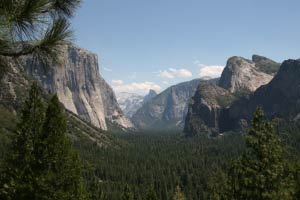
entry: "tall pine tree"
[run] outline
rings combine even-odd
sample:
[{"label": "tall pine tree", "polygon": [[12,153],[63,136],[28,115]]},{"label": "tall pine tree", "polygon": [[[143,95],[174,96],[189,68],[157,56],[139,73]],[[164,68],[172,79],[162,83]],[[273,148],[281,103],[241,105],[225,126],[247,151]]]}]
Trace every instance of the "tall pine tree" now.
[{"label": "tall pine tree", "polygon": [[10,157],[6,159],[5,168],[0,179],[0,199],[7,200],[82,200],[86,199],[86,194],[81,176],[80,165],[79,158],[72,148],[71,142],[66,133],[66,121],[57,96],[53,97],[50,102],[45,116],[44,106],[40,94],[40,90],[36,82],[31,88],[29,98],[25,103],[20,122],[17,129],[17,133],[13,142]]},{"label": "tall pine tree", "polygon": [[134,200],[134,196],[133,192],[132,192],[130,187],[128,187],[130,186],[126,184],[125,189],[124,187],[124,191],[122,195],[122,200]]},{"label": "tall pine tree", "polygon": [[150,189],[148,192],[147,197],[146,195],[146,200],[158,200],[157,194],[154,189],[152,185]]},{"label": "tall pine tree", "polygon": [[57,200],[61,200],[68,199],[81,200],[85,198],[85,192],[83,182],[81,177],[80,162],[77,153],[72,148],[72,144],[66,133],[67,124],[66,123],[66,119],[62,110],[57,96],[55,95],[50,102],[46,113],[46,117],[42,132],[41,145],[39,149],[43,152],[42,167],[44,172],[41,176],[39,184],[42,189],[41,195],[38,199]]},{"label": "tall pine tree", "polygon": [[275,135],[272,123],[264,118],[264,114],[262,109],[258,108],[254,114],[249,133],[246,139],[246,145],[247,149],[242,157],[234,162],[233,163],[229,173],[229,179],[228,183],[227,194],[223,196],[223,199],[234,200],[238,200],[242,199],[247,200],[287,200],[292,199],[293,187],[291,186],[292,182],[282,156],[283,150],[279,137]]},{"label": "tall pine tree", "polygon": [[35,187],[37,181],[36,176],[37,163],[41,163],[41,160],[35,156],[35,147],[41,135],[44,118],[44,108],[40,93],[40,89],[37,83],[34,83],[31,88],[28,99],[25,102],[25,104],[21,114],[21,119],[17,126],[16,134],[12,142],[12,147],[9,156],[4,164],[4,172],[2,172],[0,182],[0,199],[6,200],[11,199],[18,200],[34,199]]}]

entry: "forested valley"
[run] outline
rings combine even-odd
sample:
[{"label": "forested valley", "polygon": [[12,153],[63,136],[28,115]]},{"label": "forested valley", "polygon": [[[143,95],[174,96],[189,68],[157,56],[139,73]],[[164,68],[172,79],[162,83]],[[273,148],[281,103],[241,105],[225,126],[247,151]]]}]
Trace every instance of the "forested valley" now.
[{"label": "forested valley", "polygon": [[[67,198],[72,192],[82,190],[72,198],[77,199],[168,199],[234,199],[240,199],[244,198],[255,199],[274,199],[278,196],[282,199],[297,199],[299,194],[299,146],[300,138],[298,133],[300,125],[296,123],[288,124],[278,119],[271,121],[265,120],[261,109],[257,110],[248,134],[230,132],[216,137],[204,135],[187,139],[181,132],[124,132],[116,127],[114,132],[110,133],[113,146],[101,147],[84,135],[78,133],[72,136],[73,146],[79,156],[80,164],[76,160],[65,136],[66,129],[65,119],[58,109],[60,107],[54,97],[49,104],[44,124],[37,130],[37,124],[31,124],[32,117],[37,117],[43,119],[43,104],[36,87],[34,85],[20,119],[11,118],[8,122],[3,116],[1,122],[13,132],[9,135],[1,130],[1,188],[0,193],[3,199],[14,198],[29,198],[38,194],[47,199],[45,195],[47,191],[54,195]],[[74,180],[79,183],[58,191],[53,181],[57,179],[57,175],[64,184]],[[14,120],[19,121],[15,129]],[[64,170],[69,168],[70,172]],[[34,189],[30,193],[30,188]]]},{"label": "forested valley", "polygon": [[[134,40],[129,43],[121,30],[108,29],[94,30],[94,17],[91,30],[109,36],[120,32],[118,39],[125,39],[119,43],[110,38],[100,42],[95,38],[89,43],[108,45],[111,54],[117,55],[122,67],[115,71],[105,65],[99,67],[97,55],[72,43],[74,36],[70,22],[83,1],[79,0],[0,0],[0,200],[300,200],[300,120],[299,92],[300,60],[290,59],[280,63],[259,55],[253,55],[252,60],[237,56],[228,59],[226,66],[204,65],[198,60],[193,62],[199,72],[192,72],[185,68],[147,69],[145,61],[151,61],[153,56],[135,54],[148,52],[151,45],[164,43],[160,52],[153,48],[152,54],[158,53],[156,59],[170,60],[181,54],[176,47],[172,56],[162,56],[161,52],[169,52],[174,46],[169,43],[170,36],[188,27],[178,27],[177,17],[190,17],[190,12],[180,15],[182,7],[170,17],[176,26],[167,34],[156,33],[166,37],[164,42],[152,40],[154,35],[143,38],[149,31],[144,31],[145,26],[140,24],[136,30],[141,30],[143,41],[152,43],[140,49],[131,49],[137,41],[132,28],[129,35],[133,35]],[[138,73],[129,74],[130,66],[124,70],[122,55],[125,50],[130,55],[140,59],[145,66],[138,64],[135,70],[143,71],[144,75],[157,74],[156,79],[139,83],[134,81]],[[131,91],[133,86],[134,91],[142,89],[149,93],[145,96],[127,93],[122,105],[118,102],[115,92],[125,88]],[[224,55],[213,48],[203,48],[202,43],[187,47],[201,52],[199,46],[206,51],[212,49],[211,55],[219,59]],[[127,78],[127,81],[112,79],[106,82],[99,72],[115,72],[118,77]],[[239,9],[244,17],[244,6],[232,7],[228,6],[234,14]],[[126,6],[126,14],[118,12],[118,20],[132,13],[127,11],[131,6]],[[180,32],[173,39],[177,42],[181,38],[187,39],[186,34]],[[124,45],[121,53],[116,53],[118,48],[109,45],[116,44]],[[124,11],[120,3],[110,6],[115,16],[115,6]],[[217,20],[211,21],[206,17],[208,30]],[[129,21],[144,18],[144,12],[140,12],[142,17],[132,16]],[[235,31],[240,30],[233,22],[229,29]],[[88,20],[80,19],[81,26],[88,24]],[[88,33],[82,38],[89,39],[94,34]],[[224,45],[228,55],[231,44]],[[295,50],[288,43],[281,46]],[[257,47],[252,46],[242,53],[251,51]],[[189,31],[198,26],[198,20],[196,27],[192,22]],[[91,9],[100,2],[94,0]],[[211,76],[199,76],[203,71]],[[153,89],[165,89],[157,94]],[[282,54],[280,58],[295,54]],[[226,35],[243,35],[235,32]],[[268,44],[271,52],[273,41]],[[221,41],[233,41],[231,37]],[[166,10],[160,13],[165,18]],[[129,24],[121,23],[124,28]],[[184,45],[191,42],[181,41]],[[262,22],[263,28],[268,23]],[[210,57],[203,53],[202,57]],[[287,51],[282,47],[281,52]]]}]

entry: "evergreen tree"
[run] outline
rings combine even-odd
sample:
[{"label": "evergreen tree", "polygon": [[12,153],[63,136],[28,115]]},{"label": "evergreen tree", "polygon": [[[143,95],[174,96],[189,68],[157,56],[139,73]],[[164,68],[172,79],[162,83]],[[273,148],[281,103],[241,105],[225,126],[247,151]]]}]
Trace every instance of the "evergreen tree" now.
[{"label": "evergreen tree", "polygon": [[74,12],[81,2],[80,0],[0,0],[0,56],[16,58],[23,55],[34,54],[44,57],[50,56],[52,57],[56,52],[65,39],[70,39],[71,33],[69,29],[69,18],[73,16]]},{"label": "evergreen tree", "polygon": [[282,157],[283,150],[281,146],[281,142],[278,136],[274,134],[274,129],[272,123],[269,121],[264,119],[264,114],[261,108],[258,108],[254,114],[250,129],[246,141],[247,150],[241,158],[233,162],[229,175],[227,194],[222,199],[238,200],[242,199],[249,200],[285,200],[292,199],[292,193],[293,189],[290,184],[292,183],[289,176],[285,170],[286,165],[285,164]]},{"label": "evergreen tree", "polygon": [[89,180],[90,184],[89,185],[89,198],[92,200],[105,200],[107,199],[99,183],[100,181],[98,177],[94,176],[93,176],[92,180]]},{"label": "evergreen tree", "polygon": [[80,200],[85,198],[85,192],[83,182],[81,176],[80,164],[78,156],[72,148],[72,144],[66,133],[67,126],[65,117],[63,113],[57,96],[55,95],[51,100],[47,109],[45,122],[43,128],[41,141],[42,141],[40,148],[42,151],[43,158],[42,163],[43,174],[41,174],[39,185],[42,190],[38,199],[59,200],[69,199]]},{"label": "evergreen tree", "polygon": [[40,89],[37,83],[34,83],[30,90],[28,99],[25,102],[24,108],[23,108],[20,121],[17,127],[16,134],[12,142],[12,147],[10,151],[9,156],[6,160],[4,168],[4,172],[1,174],[0,185],[0,199],[6,200],[11,199],[18,200],[25,199],[34,199],[35,186],[37,182],[36,177],[36,164],[41,162],[41,158],[35,158],[35,147],[39,141],[38,141],[41,134],[44,120],[44,108],[43,103],[41,99],[40,93]]},{"label": "evergreen tree", "polygon": [[186,200],[186,198],[180,187],[180,186],[177,185],[175,191],[173,198],[173,200]]},{"label": "evergreen tree", "polygon": [[147,197],[146,195],[146,200],[158,200],[158,199],[157,195],[153,187],[152,186],[148,192]]},{"label": "evergreen tree", "polygon": [[0,200],[84,200],[86,196],[81,176],[80,165],[78,157],[72,148],[70,139],[66,136],[66,120],[60,106],[57,96],[54,96],[49,104],[45,118],[45,112],[42,100],[41,101],[40,90],[37,83],[34,83],[30,91],[29,97],[25,103],[20,122],[17,127],[16,135],[13,141],[11,151],[9,155],[10,157],[6,159],[4,170],[1,175],[0,182]]},{"label": "evergreen tree", "polygon": [[124,189],[123,195],[122,196],[122,200],[134,200],[134,195],[131,190],[129,186],[127,184]]}]

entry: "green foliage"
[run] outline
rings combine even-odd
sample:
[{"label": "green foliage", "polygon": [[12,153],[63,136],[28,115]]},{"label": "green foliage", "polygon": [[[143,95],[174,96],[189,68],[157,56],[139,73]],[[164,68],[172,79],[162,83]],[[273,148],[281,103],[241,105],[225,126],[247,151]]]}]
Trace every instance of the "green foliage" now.
[{"label": "green foliage", "polygon": [[149,134],[141,133],[124,133],[116,137],[120,140],[123,141],[118,148],[100,148],[92,142],[75,140],[75,145],[84,161],[84,169],[92,173],[85,173],[85,179],[89,182],[94,175],[100,180],[99,185],[109,200],[119,200],[124,194],[124,188],[128,185],[134,194],[134,199],[145,199],[151,187],[155,190],[158,199],[171,200],[174,194],[174,190],[179,184],[188,199],[208,199],[209,192],[208,185],[212,180],[215,171],[225,168],[226,164],[230,159],[238,157],[244,146],[244,140],[242,136],[238,134],[230,134],[220,138],[196,137],[187,139],[178,134],[154,133]]},{"label": "green foliage", "polygon": [[236,97],[232,95],[225,95],[221,96],[218,96],[217,100],[218,104],[222,107],[227,107],[231,105],[236,99]]},{"label": "green foliage", "polygon": [[15,129],[16,119],[15,115],[10,111],[1,105],[0,106],[0,120],[1,128],[4,129],[11,131]]},{"label": "green foliage", "polygon": [[32,185],[36,182],[34,168],[35,164],[40,162],[40,160],[35,160],[34,153],[34,148],[38,141],[38,137],[40,136],[42,128],[42,124],[44,119],[44,107],[42,101],[40,97],[40,90],[36,82],[32,87],[30,91],[28,100],[25,103],[22,113],[20,122],[17,126],[16,136],[12,142],[12,147],[10,155],[7,159],[5,169],[1,178],[0,193],[0,197],[3,199],[28,199],[33,198],[34,188],[33,190]]},{"label": "green foliage", "polygon": [[134,200],[134,195],[132,191],[131,190],[131,189],[127,184],[124,189],[123,195],[122,196],[122,200]]},{"label": "green foliage", "polygon": [[245,97],[248,97],[252,92],[249,90],[244,88],[244,89],[237,90],[234,94],[235,98],[238,99]]},{"label": "green foliage", "polygon": [[89,182],[88,188],[89,192],[89,199],[94,200],[105,200],[107,199],[106,196],[101,188],[100,184],[101,182],[97,177],[93,176],[94,177],[90,179]]},{"label": "green foliage", "polygon": [[15,129],[16,121],[16,117],[12,112],[8,110],[4,107],[0,105],[0,170],[1,172],[2,161],[7,153],[7,151],[11,142],[11,138],[9,137],[11,134]]},{"label": "green foliage", "polygon": [[59,104],[58,98],[55,95],[50,102],[45,117],[45,109],[40,94],[40,89],[35,82],[30,91],[29,98],[26,100],[20,121],[17,126],[17,130],[13,140],[9,155],[6,160],[0,181],[0,195],[1,199],[6,200],[14,199],[15,200],[37,199],[42,200],[85,199],[85,192],[80,172],[80,165],[78,157],[72,148],[70,140],[66,135],[66,121]]},{"label": "green foliage", "polygon": [[283,149],[279,137],[275,135],[273,126],[271,122],[264,119],[264,113],[259,107],[254,115],[246,142],[247,151],[240,158],[233,163],[229,172],[229,179],[226,193],[223,195],[224,199],[238,200],[242,199],[257,200],[274,200],[278,199],[285,200],[292,199],[293,191],[293,180],[288,165],[286,165],[283,159]]},{"label": "green foliage", "polygon": [[[190,199],[201,200],[270,199],[295,200],[300,198],[300,124],[290,123],[277,119],[275,131],[272,123],[264,119],[261,109],[257,111],[246,139],[247,148],[244,154],[240,156],[245,151],[244,136],[232,133],[227,133],[222,136],[211,138],[207,136],[197,136],[193,138],[184,138],[181,134],[167,133],[121,133],[108,135],[91,126],[85,126],[83,122],[75,117],[68,117],[68,131],[81,158],[81,163],[71,146],[71,142],[66,133],[66,120],[59,104],[57,97],[53,97],[45,113],[44,104],[39,95],[40,91],[36,84],[31,90],[29,100],[27,100],[17,127],[16,135],[13,139],[9,153],[5,163],[1,165],[0,174],[0,199],[75,199],[107,200],[132,199],[136,200],[151,199],[162,199],[166,200],[177,199]],[[0,152],[3,156],[7,151],[8,138],[6,134],[8,130],[13,131],[15,118],[8,110],[0,108],[0,112],[6,115],[0,117]],[[86,194],[80,172],[81,164],[85,165],[83,173],[89,194]],[[232,159],[236,160],[230,165]]]},{"label": "green foliage", "polygon": [[256,68],[257,68],[261,71],[265,73],[273,75],[274,74],[276,74],[280,67],[280,63],[278,63],[276,62],[261,56],[254,55],[253,58],[255,59],[253,59],[255,63]]},{"label": "green foliage", "polygon": [[9,57],[18,57],[24,55],[33,54],[38,56],[41,58],[56,58],[57,52],[59,52],[59,45],[63,44],[63,41],[71,38],[71,32],[69,29],[69,24],[68,19],[73,15],[75,10],[81,2],[80,0],[24,0],[20,1],[12,0],[1,0],[0,5],[0,56]]},{"label": "green foliage", "polygon": [[43,173],[40,179],[44,181],[40,185],[43,191],[47,191],[47,193],[43,192],[42,193],[43,198],[39,197],[41,199],[79,199],[83,199],[85,194],[83,184],[80,173],[80,163],[77,155],[72,148],[72,144],[66,133],[66,120],[64,114],[61,109],[59,101],[56,95],[50,101],[46,114],[46,117],[43,128],[41,142],[37,150],[40,156],[43,158],[42,163]]},{"label": "green foliage", "polygon": [[146,200],[158,200],[157,194],[156,193],[153,187],[151,187],[146,196]]}]

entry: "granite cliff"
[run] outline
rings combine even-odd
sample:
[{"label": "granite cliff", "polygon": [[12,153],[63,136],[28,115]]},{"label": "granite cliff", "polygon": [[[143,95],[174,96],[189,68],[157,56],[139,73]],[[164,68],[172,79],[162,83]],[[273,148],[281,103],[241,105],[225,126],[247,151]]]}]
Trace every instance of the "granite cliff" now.
[{"label": "granite cliff", "polygon": [[262,107],[265,112],[266,116],[271,119],[276,117],[285,119],[289,121],[292,120],[298,120],[300,115],[300,78],[300,60],[288,60],[284,61],[279,70],[273,79],[269,84],[263,86],[258,89],[252,94],[247,98],[243,98],[238,100],[230,107],[224,110],[224,112],[220,120],[220,131],[223,132],[231,130],[239,130],[241,131],[248,127],[250,121],[253,113],[258,106]]},{"label": "granite cliff", "polygon": [[184,131],[187,136],[191,136],[203,133],[217,134],[221,132],[235,130],[239,127],[246,127],[249,120],[257,105],[260,105],[256,103],[248,109],[248,98],[252,98],[253,94],[259,88],[264,88],[273,78],[273,77],[278,71],[280,64],[267,58],[253,54],[251,61],[241,57],[233,57],[229,58],[219,81],[218,86],[209,84],[203,84],[199,86],[189,106],[189,111],[185,123],[185,127]]},{"label": "granite cliff", "polygon": [[235,100],[235,97],[228,91],[213,84],[206,82],[200,84],[195,94],[190,101],[189,108],[185,123],[184,132],[187,133],[187,136],[193,136],[202,132],[208,132],[211,134],[217,134],[219,131],[219,120],[222,110],[222,108],[227,107]]},{"label": "granite cliff", "polygon": [[230,91],[232,93],[240,93],[238,92],[249,93],[254,92],[257,88],[270,82],[273,77],[271,74],[266,73],[261,70],[265,64],[260,58],[263,57],[253,56],[253,61],[240,57],[235,56],[228,59],[226,66],[223,71],[219,82],[219,86]]},{"label": "granite cliff", "polygon": [[107,130],[106,119],[110,120],[126,128],[132,128],[132,123],[123,114],[118,105],[116,98],[112,89],[99,74],[98,60],[97,55],[72,44],[70,44],[63,47],[59,64],[54,65],[50,65],[50,67],[46,68],[39,63],[33,62],[32,58],[23,58],[25,70],[29,75],[40,81],[43,87],[52,93],[57,93],[59,99],[65,108],[77,115],[81,118],[91,123],[95,126],[104,130]]},{"label": "granite cliff", "polygon": [[[135,126],[140,129],[158,129],[162,130],[171,129],[182,130],[184,122],[188,109],[189,102],[191,98],[195,93],[198,86],[204,80],[198,79],[186,82],[175,85],[168,88],[143,105],[131,118]],[[212,80],[212,82],[216,82],[216,80]]]}]

